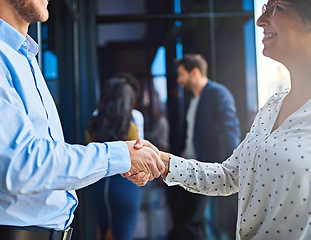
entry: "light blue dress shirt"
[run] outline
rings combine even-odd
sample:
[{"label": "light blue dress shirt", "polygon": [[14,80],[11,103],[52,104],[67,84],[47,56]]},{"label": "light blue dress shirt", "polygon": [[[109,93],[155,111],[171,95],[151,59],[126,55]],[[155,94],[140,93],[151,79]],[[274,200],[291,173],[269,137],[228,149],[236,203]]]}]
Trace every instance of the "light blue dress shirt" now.
[{"label": "light blue dress shirt", "polygon": [[79,189],[91,184],[104,177],[126,172],[130,169],[130,159],[127,146],[124,142],[92,143],[86,146],[68,144],[64,142],[63,134],[57,110],[43,78],[35,57],[38,51],[37,45],[29,36],[25,37],[4,21],[0,19],[0,149],[0,225],[28,226],[32,225],[61,230],[65,229],[73,221],[73,213],[79,201],[74,190]]}]

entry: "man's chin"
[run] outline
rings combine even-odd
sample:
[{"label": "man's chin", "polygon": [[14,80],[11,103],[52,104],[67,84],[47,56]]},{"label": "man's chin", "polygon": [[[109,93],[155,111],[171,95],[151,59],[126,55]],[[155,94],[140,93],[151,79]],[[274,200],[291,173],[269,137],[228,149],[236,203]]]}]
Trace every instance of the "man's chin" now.
[{"label": "man's chin", "polygon": [[41,17],[37,19],[32,19],[34,20],[29,23],[31,24],[32,23],[41,22],[45,22],[49,19],[49,15],[47,12],[47,15],[43,16],[39,16]]},{"label": "man's chin", "polygon": [[44,16],[42,16],[42,19],[41,17],[40,22],[46,22],[49,18],[49,13],[48,10]]},{"label": "man's chin", "polygon": [[49,18],[49,14],[46,18],[42,19],[41,23],[42,22],[46,22]]}]

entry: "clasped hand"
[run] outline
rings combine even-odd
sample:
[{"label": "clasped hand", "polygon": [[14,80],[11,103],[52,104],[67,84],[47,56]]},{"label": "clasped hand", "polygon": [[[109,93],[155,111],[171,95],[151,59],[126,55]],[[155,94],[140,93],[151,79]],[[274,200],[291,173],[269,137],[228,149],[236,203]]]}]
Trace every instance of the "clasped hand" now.
[{"label": "clasped hand", "polygon": [[131,166],[130,170],[126,173],[121,174],[121,175],[134,183],[139,186],[145,185],[148,181],[152,181],[153,179],[158,177],[162,174],[167,174],[167,167],[164,166],[163,159],[160,158],[161,155],[164,158],[165,153],[160,151],[153,145],[148,141],[140,139],[136,141],[125,141],[128,146],[131,160]]}]

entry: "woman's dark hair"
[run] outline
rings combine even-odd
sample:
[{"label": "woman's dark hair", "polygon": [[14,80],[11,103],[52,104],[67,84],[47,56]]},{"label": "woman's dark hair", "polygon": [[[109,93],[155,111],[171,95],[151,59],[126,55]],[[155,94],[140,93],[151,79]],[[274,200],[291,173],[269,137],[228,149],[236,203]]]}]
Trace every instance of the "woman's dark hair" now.
[{"label": "woman's dark hair", "polygon": [[118,78],[122,78],[126,80],[131,86],[133,89],[135,93],[136,99],[135,97],[134,107],[136,106],[136,102],[139,100],[140,92],[141,91],[140,86],[138,80],[130,73],[123,72],[119,73],[114,77]]},{"label": "woman's dark hair", "polygon": [[287,0],[285,1],[289,2],[294,5],[297,9],[299,13],[302,17],[305,22],[306,18],[307,20],[311,21],[311,0]]},{"label": "woman's dark hair", "polygon": [[130,123],[132,117],[131,112],[134,106],[135,98],[135,92],[133,88],[126,79],[122,78],[112,78],[105,84],[101,91],[100,100],[98,104],[96,114],[90,120],[88,124],[87,128],[93,141],[100,142],[120,140],[126,140],[128,134]]},{"label": "woman's dark hair", "polygon": [[114,77],[118,78],[122,78],[126,80],[132,87],[135,92],[135,93],[137,96],[140,92],[140,88],[138,80],[130,73],[124,72],[120,72],[122,73],[119,73]]}]

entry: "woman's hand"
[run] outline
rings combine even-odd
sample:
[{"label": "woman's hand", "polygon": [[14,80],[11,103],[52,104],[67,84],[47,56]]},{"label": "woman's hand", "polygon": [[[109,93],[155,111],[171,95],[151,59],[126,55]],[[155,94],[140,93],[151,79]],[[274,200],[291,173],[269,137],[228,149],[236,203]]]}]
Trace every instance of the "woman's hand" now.
[{"label": "woman's hand", "polygon": [[[165,165],[165,169],[161,171],[161,176],[165,179],[169,171],[169,163],[170,159],[169,154],[158,150],[155,146],[148,141],[139,139],[134,145],[134,148],[138,150],[144,147],[148,147],[155,151],[160,157],[162,161],[163,162],[157,162],[157,166],[160,167],[164,164]],[[130,174],[132,173],[128,172],[120,175],[127,178],[134,183],[139,186],[143,186],[147,184],[148,181],[151,181],[155,178],[149,174],[144,172],[140,172],[135,174]]]}]

